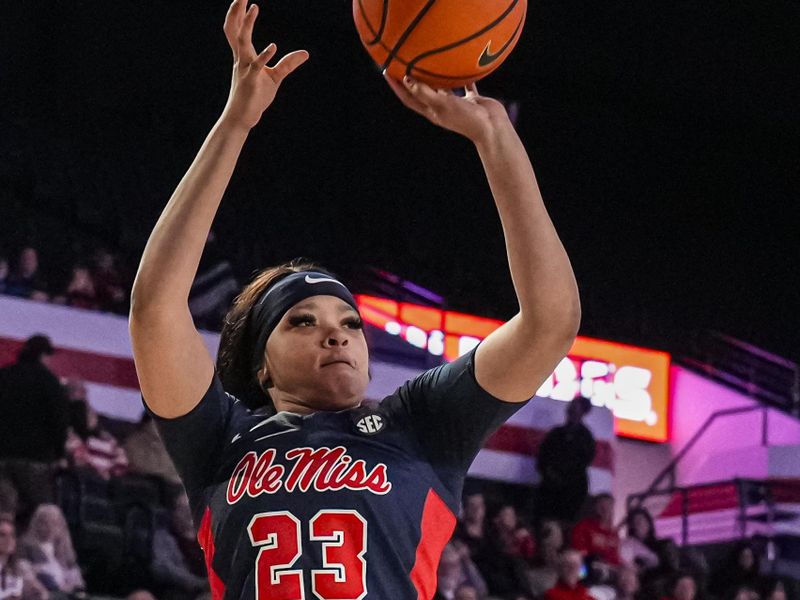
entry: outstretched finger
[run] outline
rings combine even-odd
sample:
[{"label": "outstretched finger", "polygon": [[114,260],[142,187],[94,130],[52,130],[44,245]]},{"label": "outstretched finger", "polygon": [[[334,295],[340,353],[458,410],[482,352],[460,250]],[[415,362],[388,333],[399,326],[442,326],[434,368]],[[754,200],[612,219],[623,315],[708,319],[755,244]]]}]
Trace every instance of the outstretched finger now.
[{"label": "outstretched finger", "polygon": [[418,100],[407,90],[405,86],[384,72],[384,77],[390,87],[404,105],[418,113],[424,115],[427,110],[427,106],[422,103]]},{"label": "outstretched finger", "polygon": [[471,82],[473,83],[468,84],[465,88],[466,95],[469,97],[474,96],[479,96],[479,93],[477,89],[476,82]]},{"label": "outstretched finger", "polygon": [[245,7],[247,0],[234,0],[227,12],[223,28],[227,40],[234,54],[234,58],[238,58],[239,50],[239,44],[238,40],[245,13]]},{"label": "outstretched finger", "polygon": [[252,4],[245,13],[237,38],[239,53],[242,59],[248,63],[254,61],[257,57],[257,53],[253,45],[252,40],[253,29],[259,10],[258,5]]},{"label": "outstretched finger", "polygon": [[264,68],[267,64],[274,56],[276,54],[277,48],[275,43],[271,43],[257,56],[256,64]]},{"label": "outstretched finger", "polygon": [[309,53],[305,50],[298,50],[290,53],[285,56],[271,69],[274,76],[278,81],[282,81],[286,77],[294,71],[301,65],[309,59]]}]

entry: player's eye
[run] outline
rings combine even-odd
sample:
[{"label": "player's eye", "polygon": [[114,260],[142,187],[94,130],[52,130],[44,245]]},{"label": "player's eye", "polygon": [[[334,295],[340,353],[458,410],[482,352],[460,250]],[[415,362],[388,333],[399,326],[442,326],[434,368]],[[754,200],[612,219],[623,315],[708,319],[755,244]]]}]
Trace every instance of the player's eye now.
[{"label": "player's eye", "polygon": [[310,314],[300,314],[289,317],[289,324],[294,327],[305,327],[313,325],[317,322],[314,316]]},{"label": "player's eye", "polygon": [[346,327],[353,329],[363,329],[363,320],[358,317],[353,317],[347,319],[344,323]]}]

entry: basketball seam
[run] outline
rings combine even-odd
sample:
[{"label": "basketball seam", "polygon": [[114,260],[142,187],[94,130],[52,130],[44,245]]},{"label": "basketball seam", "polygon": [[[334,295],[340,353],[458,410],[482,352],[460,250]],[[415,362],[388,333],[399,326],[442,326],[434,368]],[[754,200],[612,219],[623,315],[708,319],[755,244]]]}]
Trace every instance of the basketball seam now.
[{"label": "basketball seam", "polygon": [[382,68],[386,70],[394,59],[404,43],[405,43],[413,31],[436,2],[436,0],[429,0],[426,4],[415,17],[398,39],[397,42],[390,52]]},{"label": "basketball seam", "polygon": [[[513,0],[510,6],[494,21],[477,32],[467,37],[439,48],[428,51],[416,57],[407,63],[407,74],[410,74],[415,67],[416,63],[430,56],[447,51],[460,45],[470,41],[480,36],[494,28],[504,20],[514,9],[519,4],[519,0]],[[518,30],[525,17],[524,13],[517,28]],[[516,37],[518,31],[515,31],[512,40]],[[452,78],[463,78],[461,76]],[[422,72],[425,70],[418,69]]]},{"label": "basketball seam", "polygon": [[358,0],[358,6],[362,19],[372,35],[374,36],[374,39],[365,42],[366,45],[371,46],[380,43],[388,20],[389,5],[389,0],[383,0],[383,12],[381,18],[381,22],[378,31],[373,27],[368,18],[363,5],[363,0]]}]

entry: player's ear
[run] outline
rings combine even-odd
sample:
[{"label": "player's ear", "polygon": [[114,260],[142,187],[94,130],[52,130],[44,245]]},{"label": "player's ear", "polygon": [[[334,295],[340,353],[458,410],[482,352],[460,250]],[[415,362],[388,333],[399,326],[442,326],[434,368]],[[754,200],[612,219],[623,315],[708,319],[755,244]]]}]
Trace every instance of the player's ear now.
[{"label": "player's ear", "polygon": [[260,385],[263,390],[266,390],[274,386],[268,372],[266,363],[258,372],[257,377]]}]

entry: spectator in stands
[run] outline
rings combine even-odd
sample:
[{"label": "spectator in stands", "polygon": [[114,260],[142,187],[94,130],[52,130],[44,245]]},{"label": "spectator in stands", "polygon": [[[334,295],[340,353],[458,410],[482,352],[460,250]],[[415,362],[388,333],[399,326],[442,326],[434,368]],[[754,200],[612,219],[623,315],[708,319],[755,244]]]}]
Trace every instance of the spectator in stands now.
[{"label": "spectator in stands", "polygon": [[467,584],[464,584],[457,589],[453,600],[482,600],[482,596],[479,596],[478,591],[473,587]]},{"label": "spectator in stands", "polygon": [[537,514],[539,518],[554,518],[567,522],[573,522],[588,496],[588,477],[587,470],[595,457],[596,445],[593,435],[583,422],[584,417],[590,412],[592,407],[590,399],[580,396],[570,402],[566,411],[566,421],[564,425],[552,429],[545,437],[539,449],[537,460],[537,468],[541,477],[537,500]]},{"label": "spectator in stands", "polygon": [[698,586],[696,580],[692,574],[682,573],[673,578],[670,586],[669,595],[662,600],[695,600],[698,592]]},{"label": "spectator in stands", "polygon": [[140,474],[157,476],[169,483],[180,485],[180,479],[159,435],[154,422],[150,415],[145,411],[136,429],[125,439],[123,446],[129,463],[129,471]]},{"label": "spectator in stands", "polygon": [[639,600],[640,582],[638,571],[634,566],[624,565],[619,570],[617,575],[616,592],[616,600]]},{"label": "spectator in stands", "polygon": [[152,575],[160,590],[158,594],[159,600],[189,600],[209,590],[203,563],[203,559],[195,539],[195,532],[192,522],[188,499],[185,492],[182,490],[173,497],[169,523],[158,523],[153,538],[153,561],[151,567]]},{"label": "spectator in stands", "polygon": [[476,597],[481,598],[485,597],[488,591],[486,584],[478,569],[471,559],[468,546],[461,540],[453,539],[443,549],[438,570],[438,580],[437,599],[454,600],[459,589],[466,585],[476,591]]},{"label": "spectator in stands", "polygon": [[463,507],[463,514],[457,525],[455,535],[466,543],[470,550],[470,553],[473,558],[481,553],[486,541],[485,531],[486,523],[486,511],[485,500],[483,494],[479,492],[474,492],[466,495]]},{"label": "spectator in stands", "polygon": [[532,568],[529,572],[529,578],[531,590],[536,598],[541,596],[556,584],[558,577],[558,567],[559,555],[564,545],[564,534],[559,522],[554,520],[546,520],[540,522],[537,529],[536,544],[536,552]]},{"label": "spectator in stands", "polygon": [[593,581],[597,583],[604,583],[612,580],[614,568],[621,564],[619,553],[620,542],[619,535],[613,524],[614,499],[610,494],[605,493],[597,495],[593,500],[591,515],[578,523],[575,527],[572,534],[572,546],[584,556],[591,568],[591,576]]},{"label": "spectator in stands", "polygon": [[658,598],[667,596],[674,581],[683,574],[680,550],[672,539],[665,539],[657,542],[657,553],[660,562],[657,567],[646,572],[643,577],[643,595],[647,598]]},{"label": "spectator in stands", "polygon": [[492,541],[500,547],[508,555],[519,557],[529,564],[533,562],[535,551],[535,545],[531,531],[520,523],[514,506],[508,504],[501,506],[492,521],[491,534]]},{"label": "spectator in stands", "polygon": [[7,294],[9,271],[9,266],[7,258],[4,256],[0,256],[0,294]]},{"label": "spectator in stands", "polygon": [[83,265],[77,265],[73,267],[71,278],[65,290],[64,294],[54,297],[52,302],[89,310],[97,310],[99,307],[93,279],[87,266]]},{"label": "spectator in stands", "polygon": [[768,580],[765,580],[762,590],[762,600],[789,600],[790,597],[788,592],[787,585],[782,581],[778,579],[772,579]]},{"label": "spectator in stands", "polygon": [[28,298],[40,301],[47,301],[49,297],[47,285],[40,276],[38,255],[37,250],[29,246],[21,250],[15,270],[11,274],[8,278],[6,288],[6,294]]},{"label": "spectator in stands", "polygon": [[119,272],[116,262],[116,255],[101,247],[94,255],[93,266],[91,273],[94,282],[97,302],[101,310],[122,313],[126,312],[127,294],[123,279]]},{"label": "spectator in stands", "polygon": [[113,436],[100,425],[98,415],[87,401],[83,400],[71,401],[71,427],[66,444],[66,449],[72,466],[79,468],[88,468],[107,481],[113,476],[119,476],[125,473],[128,467],[128,461],[124,450]]},{"label": "spectator in stands", "polygon": [[568,549],[561,552],[559,556],[558,571],[558,580],[555,586],[548,590],[544,595],[545,600],[593,600],[587,588],[581,584],[581,571],[583,563],[583,559],[580,553],[572,549]]},{"label": "spectator in stands", "polygon": [[754,589],[748,586],[739,586],[732,589],[722,600],[761,600],[758,592]]},{"label": "spectator in stands", "polygon": [[215,233],[211,231],[208,236],[196,277],[190,290],[189,299],[189,309],[198,328],[217,330],[221,329],[222,321],[230,306],[232,300],[239,290],[239,285],[234,276],[232,267],[229,261],[223,257],[217,246]]},{"label": "spectator in stands", "polygon": [[139,589],[132,592],[126,596],[125,600],[156,600],[152,593],[146,590]]},{"label": "spectator in stands", "polygon": [[83,592],[85,586],[64,516],[59,508],[52,504],[43,504],[38,507],[34,513],[27,531],[22,539],[21,555],[30,561],[38,579],[48,590],[68,594],[77,594]]},{"label": "spectator in stands", "polygon": [[626,519],[627,527],[627,536],[620,544],[620,558],[623,563],[636,566],[640,572],[658,567],[659,561],[656,553],[658,542],[655,536],[653,518],[645,508],[638,508],[629,512]]},{"label": "spectator in stands", "polygon": [[763,586],[763,580],[760,574],[760,568],[758,560],[753,544],[749,541],[744,541],[735,545],[726,559],[714,573],[709,587],[711,592],[720,595],[726,594],[735,588],[745,586],[754,590]]},{"label": "spectator in stands", "polygon": [[523,556],[528,554],[532,555],[532,542],[530,534],[518,525],[516,512],[512,506],[502,505],[491,520],[491,526],[486,533],[486,542],[476,557],[475,561],[485,578],[491,594],[506,597],[513,597],[532,594],[528,574],[529,564]]},{"label": "spectator in stands", "polygon": [[52,501],[53,494],[52,483],[53,464],[64,456],[64,445],[67,433],[67,395],[56,377],[48,368],[54,349],[49,338],[37,334],[26,341],[19,352],[17,362],[0,370],[0,475],[12,481],[20,496],[20,516],[24,522],[38,503]]},{"label": "spectator in stands", "polygon": [[16,528],[12,517],[0,515],[0,600],[49,600],[50,594],[37,579],[29,562],[20,558],[17,554]]}]

